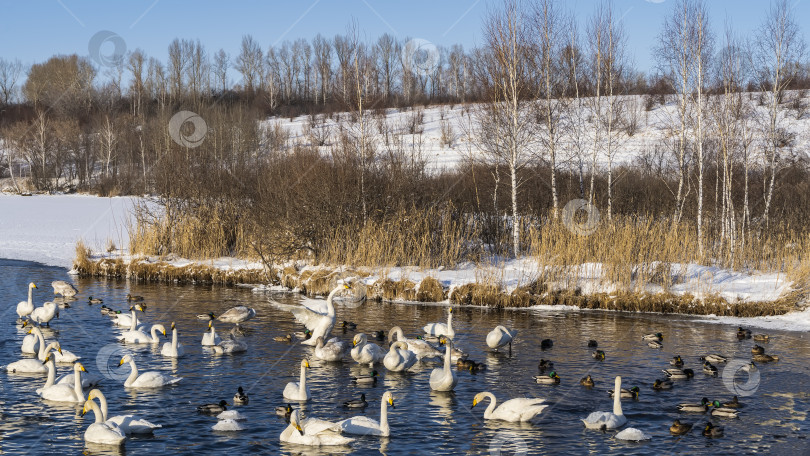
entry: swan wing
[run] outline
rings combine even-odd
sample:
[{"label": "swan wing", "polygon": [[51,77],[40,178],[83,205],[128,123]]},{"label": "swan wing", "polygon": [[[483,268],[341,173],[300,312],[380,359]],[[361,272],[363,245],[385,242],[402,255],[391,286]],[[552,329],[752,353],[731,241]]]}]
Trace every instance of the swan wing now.
[{"label": "swan wing", "polygon": [[306,435],[318,435],[327,431],[338,431],[339,429],[338,423],[333,422],[316,418],[310,418],[303,421],[301,425]]},{"label": "swan wing", "polygon": [[494,417],[499,419],[503,419],[507,421],[526,421],[532,418],[547,408],[547,405],[542,405],[545,399],[519,398],[515,398],[506,401],[498,406],[493,413]]},{"label": "swan wing", "polygon": [[354,416],[356,417],[349,418],[339,422],[338,425],[343,433],[359,435],[380,435],[381,431],[379,422],[365,416]]},{"label": "swan wing", "polygon": [[161,428],[163,425],[156,424],[144,419],[139,418],[133,415],[120,415],[109,418],[106,423],[112,423],[116,425],[126,434],[145,434],[152,433],[154,429]]},{"label": "swan wing", "polygon": [[131,385],[133,387],[159,387],[172,384],[179,382],[182,378],[177,378],[155,371],[148,371],[139,375]]},{"label": "swan wing", "polygon": [[446,323],[429,323],[423,327],[424,332],[429,335],[433,336],[448,335],[448,329]]}]

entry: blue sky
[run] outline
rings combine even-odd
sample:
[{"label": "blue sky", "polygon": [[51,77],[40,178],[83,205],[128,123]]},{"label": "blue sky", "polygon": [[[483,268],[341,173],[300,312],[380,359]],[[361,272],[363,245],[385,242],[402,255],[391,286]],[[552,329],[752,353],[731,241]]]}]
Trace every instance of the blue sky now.
[{"label": "blue sky", "polygon": [[[400,1],[368,0],[233,1],[229,2],[162,0],[128,1],[32,0],[0,0],[4,18],[0,32],[0,58],[17,58],[28,64],[42,61],[54,54],[88,54],[88,42],[93,35],[102,30],[109,30],[121,36],[129,49],[140,48],[165,62],[167,45],[174,37],[200,39],[210,52],[223,48],[233,56],[237,53],[242,34],[252,34],[266,49],[271,44],[303,37],[309,39],[320,33],[328,37],[345,32],[348,21],[356,20],[363,35],[369,41],[387,32],[401,38],[419,38],[443,45],[459,43],[469,49],[479,43],[482,19],[490,8],[501,2],[490,0],[431,0]],[[630,54],[641,71],[649,71],[655,67],[650,50],[663,19],[674,5],[674,0],[615,0],[614,4],[626,27]],[[768,8],[768,2],[761,0],[710,0],[708,4],[716,35],[720,35],[726,22],[731,22],[740,33],[747,33],[758,27]],[[583,22],[599,0],[572,0],[565,2]],[[795,5],[797,19],[810,17],[810,1],[797,0]]]}]

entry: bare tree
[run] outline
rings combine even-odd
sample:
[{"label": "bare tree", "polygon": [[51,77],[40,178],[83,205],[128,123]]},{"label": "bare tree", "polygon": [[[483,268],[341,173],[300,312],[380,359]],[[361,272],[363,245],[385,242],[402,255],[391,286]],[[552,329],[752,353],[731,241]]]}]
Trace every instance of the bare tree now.
[{"label": "bare tree", "polygon": [[697,231],[699,251],[703,255],[703,205],[704,183],[704,133],[703,129],[704,117],[704,87],[707,83],[707,76],[709,61],[713,48],[713,37],[709,25],[708,14],[703,0],[696,0],[694,4],[689,6],[690,29],[692,38],[689,43],[692,63],[693,83],[697,106],[695,112],[697,128],[695,130],[695,140],[697,148],[698,174],[697,216]]},{"label": "bare tree", "polygon": [[383,89],[383,96],[386,101],[391,96],[396,72],[397,53],[399,46],[395,38],[387,33],[381,36],[378,40],[376,46]]},{"label": "bare tree", "polygon": [[[322,103],[326,103],[331,77],[331,71],[332,47],[328,40],[318,34],[313,41],[313,46],[314,58],[313,63],[316,68],[316,75],[318,79],[320,99]],[[316,95],[316,103],[318,98]]]},{"label": "bare tree", "polygon": [[227,75],[230,63],[230,56],[221,48],[214,56],[213,74],[216,84],[216,89],[223,93],[227,90]]},{"label": "bare tree", "polygon": [[236,59],[235,66],[242,76],[243,84],[247,92],[253,94],[258,82],[262,75],[263,63],[263,55],[260,44],[250,35],[244,35],[241,42],[240,52]]},{"label": "bare tree", "polygon": [[16,86],[23,72],[23,65],[18,59],[12,60],[6,60],[0,57],[0,106],[7,105],[15,100]]}]

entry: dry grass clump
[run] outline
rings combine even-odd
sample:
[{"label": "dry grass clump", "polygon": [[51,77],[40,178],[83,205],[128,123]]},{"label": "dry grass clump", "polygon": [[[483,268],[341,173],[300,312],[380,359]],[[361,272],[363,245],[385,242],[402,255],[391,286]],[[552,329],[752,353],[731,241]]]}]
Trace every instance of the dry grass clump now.
[{"label": "dry grass clump", "polygon": [[415,283],[407,279],[403,279],[396,281],[387,278],[380,280],[373,285],[373,287],[379,290],[378,297],[383,300],[392,301],[417,301],[417,292]]},{"label": "dry grass clump", "polygon": [[420,283],[416,298],[417,301],[422,302],[439,302],[443,301],[447,298],[447,294],[439,281],[432,277],[425,277]]},{"label": "dry grass clump", "polygon": [[510,306],[511,302],[510,296],[504,293],[497,285],[487,284],[470,283],[454,288],[450,295],[450,301],[457,304],[481,306],[504,307]]}]

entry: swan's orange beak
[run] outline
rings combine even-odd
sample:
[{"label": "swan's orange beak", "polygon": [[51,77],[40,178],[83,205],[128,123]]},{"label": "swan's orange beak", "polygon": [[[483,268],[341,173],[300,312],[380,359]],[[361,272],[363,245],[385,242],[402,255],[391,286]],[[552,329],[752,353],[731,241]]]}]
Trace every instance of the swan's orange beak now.
[{"label": "swan's orange beak", "polygon": [[310,368],[310,366],[307,359],[306,361],[305,359],[304,364],[304,365],[306,368]]},{"label": "swan's orange beak", "polygon": [[118,366],[120,367],[120,366],[124,364],[124,360],[123,357],[120,361]]}]

